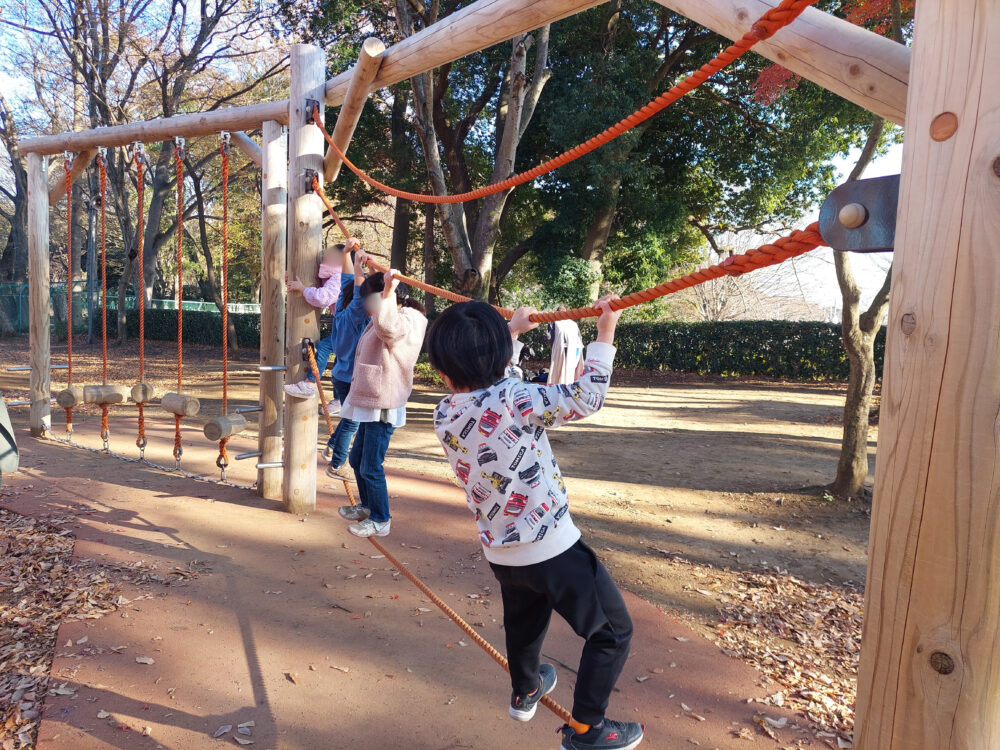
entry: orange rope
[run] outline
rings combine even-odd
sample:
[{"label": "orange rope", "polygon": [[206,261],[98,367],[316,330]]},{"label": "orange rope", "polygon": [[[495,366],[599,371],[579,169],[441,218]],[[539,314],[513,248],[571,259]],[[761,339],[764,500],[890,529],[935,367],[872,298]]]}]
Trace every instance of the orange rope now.
[{"label": "orange rope", "polygon": [[321,407],[325,420],[328,431],[332,438],[334,431],[332,420],[327,408],[327,403],[324,389],[322,385],[321,375],[318,370],[318,365],[315,356],[315,351],[313,345],[308,345],[308,363],[312,374],[316,382]]},{"label": "orange rope", "polygon": [[107,403],[101,403],[101,439],[107,443],[109,437],[109,411]]},{"label": "orange rope", "polygon": [[461,203],[513,188],[554,170],[591,152],[620,136],[669,106],[749,51],[758,42],[766,39],[793,21],[816,0],[783,0],[779,5],[769,10],[754,23],[750,31],[700,68],[642,107],[598,135],[531,169],[496,183],[463,193],[443,196],[410,192],[394,188],[375,179],[353,164],[325,130],[319,107],[313,108],[313,120],[324,135],[330,147],[355,175],[371,186],[396,197],[419,202],[439,204]]},{"label": "orange rope", "polygon": [[229,170],[229,142],[225,139],[220,146],[222,158],[222,200],[223,220],[222,235],[223,239],[222,256],[221,290],[222,310],[222,411],[223,415],[227,415],[228,397],[228,266],[229,262],[228,245],[228,192]]},{"label": "orange rope", "polygon": [[[613,309],[619,310],[638,305],[723,276],[737,276],[761,268],[777,264],[810,251],[825,244],[820,234],[818,221],[801,230],[795,230],[786,236],[740,255],[730,256],[722,262],[646,289],[628,295],[609,304]],[[530,315],[530,321],[539,323],[599,316],[601,311],[591,305],[564,311],[541,312]],[[393,277],[411,286],[454,302],[469,302],[473,299],[396,272]],[[312,187],[323,202],[346,237],[350,235],[315,179]],[[389,270],[369,257],[367,265],[376,272],[384,273]],[[510,319],[514,312],[508,308],[493,306],[504,317]]]},{"label": "orange rope", "polygon": [[[229,262],[228,243],[228,190],[230,153],[228,135],[224,135],[220,144],[220,150],[222,161],[222,191],[223,221],[222,234],[223,238],[221,280],[222,324],[222,414],[226,415],[228,411],[228,266]],[[224,436],[219,442],[219,453],[216,464],[223,471],[223,479],[229,462],[226,446],[229,438]]]},{"label": "orange rope", "polygon": [[[72,295],[73,280],[72,265],[72,188],[71,161],[67,157],[64,161],[66,196],[67,255],[67,342],[68,348],[67,371],[67,388],[73,385],[73,328]],[[67,433],[72,433],[72,407],[65,407],[66,420],[65,429]]]},{"label": "orange rope", "polygon": [[[99,170],[100,198],[101,258],[102,330],[102,383],[107,384],[107,290],[106,245],[106,196],[107,184],[106,157],[103,152],[98,155],[97,161]],[[103,428],[105,433],[107,432],[107,418],[105,409]]]},{"label": "orange rope", "polygon": [[[183,276],[182,272],[183,254],[182,242],[183,238],[183,160],[184,156],[183,143],[182,139],[175,139],[175,153],[177,228],[177,288],[176,292],[177,312],[177,393],[182,391],[183,346],[182,342],[183,328],[183,311],[182,307],[183,293]],[[179,461],[182,453],[181,436],[181,415],[175,415],[175,430],[173,454],[175,461]]]},{"label": "orange rope", "polygon": [[[139,379],[140,383],[144,382],[145,369],[144,352],[145,335],[144,324],[145,285],[144,268],[144,174],[145,154],[137,143],[134,155],[137,173],[137,236],[138,286],[139,316]],[[136,442],[137,447],[143,450],[146,444],[144,412],[144,402],[138,402],[138,436]]]},{"label": "orange rope", "polygon": [[[374,537],[368,537],[368,541],[385,557],[392,566],[412,583],[504,670],[509,673],[509,664],[506,658],[457,613],[404,565],[383,545]],[[575,723],[570,712],[549,696],[543,696],[540,702],[559,718],[571,725]],[[344,487],[351,505],[357,504],[349,485],[345,480]]]}]

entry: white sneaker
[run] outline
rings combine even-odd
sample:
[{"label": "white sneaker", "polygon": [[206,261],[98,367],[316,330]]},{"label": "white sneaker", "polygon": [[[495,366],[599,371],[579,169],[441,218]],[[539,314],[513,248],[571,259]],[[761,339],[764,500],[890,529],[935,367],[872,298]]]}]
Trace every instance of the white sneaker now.
[{"label": "white sneaker", "polygon": [[341,402],[336,399],[331,399],[327,404],[327,412],[330,416],[334,416],[340,413],[342,406]]},{"label": "white sneaker", "polygon": [[383,523],[376,522],[368,517],[359,523],[351,524],[348,528],[353,535],[360,537],[368,537],[375,536],[384,537],[389,535],[391,520]]},{"label": "white sneaker", "polygon": [[308,380],[305,380],[284,386],[285,393],[295,398],[307,399],[316,397],[317,393],[315,384]]}]

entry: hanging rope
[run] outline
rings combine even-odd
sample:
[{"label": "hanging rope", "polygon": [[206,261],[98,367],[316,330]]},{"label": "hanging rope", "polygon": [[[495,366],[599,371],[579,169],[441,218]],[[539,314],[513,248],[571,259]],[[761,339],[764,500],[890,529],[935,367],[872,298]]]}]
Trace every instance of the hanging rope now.
[{"label": "hanging rope", "polygon": [[[725,276],[736,276],[765,267],[775,265],[803,254],[826,244],[820,235],[818,222],[814,222],[802,230],[795,230],[786,236],[740,255],[731,256],[719,263],[625,296],[610,303],[612,309],[619,310],[634,306]],[[599,316],[601,311],[591,305],[564,311],[541,312],[530,315],[530,321],[542,323]],[[393,277],[413,287],[454,302],[472,301],[471,298],[396,272]],[[313,190],[318,195],[346,238],[351,236],[314,177]],[[369,257],[367,264],[373,271],[384,273],[390,270]],[[495,309],[505,318],[510,319],[514,310],[494,305]]]},{"label": "hanging rope", "polygon": [[[177,279],[176,292],[177,316],[177,392],[181,394],[182,386],[183,346],[182,342],[183,332],[183,312],[182,308],[183,290],[183,181],[184,138],[175,137],[175,166],[177,226],[176,230],[177,236]],[[178,467],[183,452],[181,436],[181,416],[175,413],[175,425],[173,455]]]},{"label": "hanging rope", "polygon": [[[67,388],[72,387],[73,377],[73,320],[72,291],[73,286],[72,257],[72,189],[73,181],[71,171],[75,157],[69,151],[64,154],[64,163],[66,198],[67,272]],[[73,430],[73,420],[72,407],[65,407],[65,431],[71,435]]]},{"label": "hanging rope", "polygon": [[[137,181],[137,261],[138,265],[137,274],[138,280],[137,287],[139,302],[138,308],[139,318],[139,383],[145,383],[145,364],[144,353],[145,337],[144,318],[145,296],[144,256],[144,170],[146,159],[143,143],[137,142],[134,147],[133,157],[136,165]],[[140,451],[140,457],[144,457],[144,450],[147,443],[145,433],[144,404],[141,400],[138,404],[138,434],[136,445]]]},{"label": "hanging rope", "polygon": [[[107,163],[106,152],[105,148],[99,148],[97,158],[99,177],[100,230],[101,286],[102,338],[102,384],[107,384],[108,355],[107,350],[107,275],[106,252],[106,209],[107,187]],[[109,446],[109,412],[107,403],[101,403],[101,437],[106,450]]]},{"label": "hanging rope", "polygon": [[330,147],[353,173],[369,185],[387,194],[412,201],[439,204],[462,203],[506,190],[535,179],[583,156],[610,142],[671,105],[750,50],[758,42],[766,39],[793,21],[816,0],[783,0],[780,4],[764,13],[741,39],[732,44],[700,68],[642,107],[596,136],[529,170],[492,184],[459,194],[441,195],[415,193],[394,188],[373,178],[351,162],[325,129],[319,106],[312,109],[312,119],[323,134]]},{"label": "hanging rope", "polygon": [[[223,238],[221,280],[222,322],[222,413],[224,417],[228,412],[228,266],[229,262],[228,243],[228,192],[230,149],[230,136],[229,132],[223,132],[220,147],[222,162],[222,193],[223,219],[222,234]],[[223,480],[229,462],[226,447],[229,437],[220,438],[219,445],[219,455],[216,462],[223,474]]]}]

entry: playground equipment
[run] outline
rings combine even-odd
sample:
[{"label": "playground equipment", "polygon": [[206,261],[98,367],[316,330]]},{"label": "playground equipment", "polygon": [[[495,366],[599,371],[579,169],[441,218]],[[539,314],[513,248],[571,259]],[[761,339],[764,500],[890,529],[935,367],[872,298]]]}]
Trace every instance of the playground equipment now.
[{"label": "playground equipment", "polygon": [[[894,278],[885,369],[855,742],[858,750],[946,750],[991,748],[1000,732],[1000,657],[994,648],[1000,629],[995,593],[1000,573],[996,519],[1000,510],[995,414],[1000,413],[1000,340],[995,329],[1000,318],[1000,262],[996,251],[1000,205],[1000,138],[996,135],[1000,93],[990,76],[1000,58],[1000,10],[994,0],[923,0],[918,6],[913,51],[815,9],[806,8],[797,22],[778,32],[754,30],[755,20],[774,7],[769,0],[656,0],[729,38],[742,40],[752,31],[754,51],[906,128],[895,240]],[[27,156],[31,331],[31,427],[36,436],[50,431],[48,207],[70,186],[96,148],[261,128],[263,299],[258,490],[268,498],[281,494],[288,511],[305,512],[315,507],[316,408],[305,401],[284,408],[284,448],[281,444],[282,401],[280,371],[290,383],[302,378],[301,341],[318,337],[317,313],[296,297],[283,307],[282,275],[311,273],[322,244],[323,181],[333,181],[368,93],[597,4],[598,0],[480,0],[378,54],[378,44],[366,45],[356,68],[325,82],[323,50],[296,44],[290,58],[291,87],[289,100],[24,140],[20,148]],[[330,152],[324,153],[324,132],[314,123],[320,104],[343,105]],[[48,186],[46,156],[68,150],[77,153],[63,185]],[[750,269],[811,233],[722,266],[719,273]],[[865,226],[857,208],[837,213],[846,230]],[[282,142],[281,125],[288,125],[288,150]],[[237,147],[254,150],[236,137]]]}]

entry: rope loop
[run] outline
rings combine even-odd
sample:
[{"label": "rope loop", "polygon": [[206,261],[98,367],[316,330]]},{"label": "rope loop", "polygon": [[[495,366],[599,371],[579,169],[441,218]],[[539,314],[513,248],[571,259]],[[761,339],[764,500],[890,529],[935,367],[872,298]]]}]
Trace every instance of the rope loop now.
[{"label": "rope loop", "polygon": [[227,450],[227,443],[229,439],[228,437],[220,439],[219,444],[219,454],[216,460],[216,466],[224,471],[229,466],[229,460]]}]

